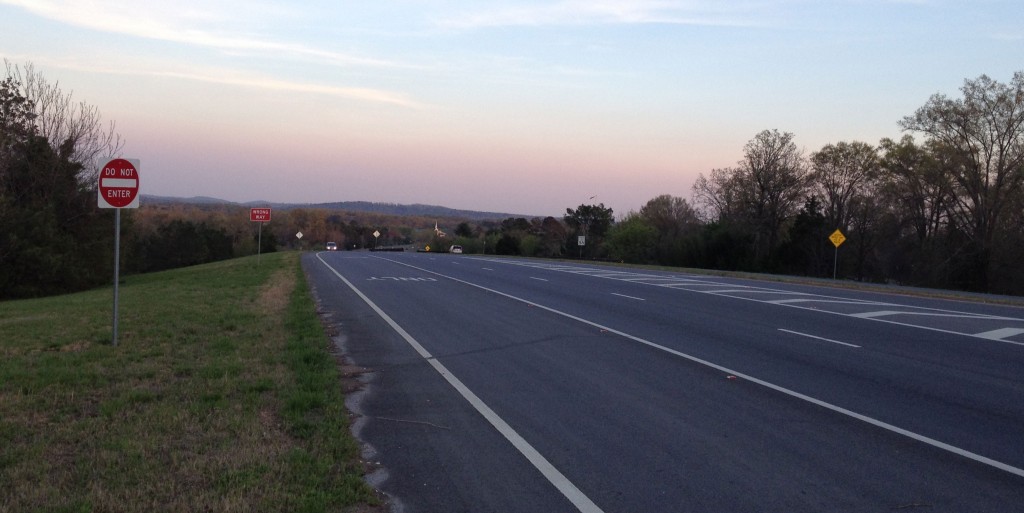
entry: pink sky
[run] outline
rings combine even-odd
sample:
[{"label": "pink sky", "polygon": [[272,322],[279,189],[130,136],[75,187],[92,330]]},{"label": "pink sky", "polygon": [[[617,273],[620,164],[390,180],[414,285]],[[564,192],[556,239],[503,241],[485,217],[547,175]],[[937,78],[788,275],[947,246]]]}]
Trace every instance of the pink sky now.
[{"label": "pink sky", "polygon": [[792,132],[808,153],[833,142],[901,137],[897,123],[938,92],[957,97],[963,80],[985,74],[1003,82],[1020,69],[1024,46],[1024,10],[1011,0],[983,2],[864,0],[731,2],[637,0],[525,2],[394,2],[258,1],[0,0],[0,56],[17,65],[31,61],[44,76],[102,111],[126,139],[123,156],[140,159],[143,193],[172,196],[212,196],[234,201],[306,202],[363,201],[436,204],[454,208],[556,216],[594,196],[621,216],[663,193],[687,198],[698,174],[737,163],[745,143],[764,128]]}]

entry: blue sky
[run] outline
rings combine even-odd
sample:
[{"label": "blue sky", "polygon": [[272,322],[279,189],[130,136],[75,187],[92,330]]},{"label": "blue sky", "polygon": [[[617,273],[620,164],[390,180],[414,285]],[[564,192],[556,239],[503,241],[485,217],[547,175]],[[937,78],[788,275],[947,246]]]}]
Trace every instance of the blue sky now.
[{"label": "blue sky", "polygon": [[875,144],[883,137],[901,137],[897,122],[938,93],[956,97],[964,80],[985,74],[1004,83],[1024,67],[1024,10],[1017,1],[848,0],[471,2],[454,0],[282,1],[0,0],[0,56],[15,64],[29,63],[77,99],[96,105],[126,139],[124,157],[140,158],[143,193],[179,196],[208,195],[236,201],[322,202],[352,200],[438,204],[456,208],[557,216],[593,197],[622,215],[661,193],[687,197],[696,175],[736,164],[744,144],[763,128],[792,132],[808,154],[831,142],[858,140]]}]

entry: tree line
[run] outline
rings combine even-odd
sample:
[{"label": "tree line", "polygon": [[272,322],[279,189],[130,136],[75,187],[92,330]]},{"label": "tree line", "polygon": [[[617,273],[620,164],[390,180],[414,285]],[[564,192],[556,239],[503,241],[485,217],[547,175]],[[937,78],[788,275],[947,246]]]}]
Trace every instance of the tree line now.
[{"label": "tree line", "polygon": [[[959,99],[936,93],[915,112],[897,122],[905,133],[899,140],[884,138],[876,145],[858,141],[835,142],[809,154],[797,147],[794,134],[767,129],[757,134],[743,147],[743,158],[735,166],[715,169],[700,175],[692,187],[692,200],[662,194],[614,223],[604,205],[584,205],[568,210],[562,221],[562,246],[551,219],[503,223],[499,251],[541,256],[577,256],[635,263],[831,277],[876,282],[1010,294],[1024,294],[1024,269],[1019,262],[1024,253],[1024,207],[1024,72],[1016,72],[1009,83],[1001,83],[986,76],[965,80]],[[837,249],[828,237],[837,229],[846,239]],[[576,238],[587,235],[585,248],[577,245]]]},{"label": "tree line", "polygon": [[30,65],[20,68],[5,61],[6,76],[0,84],[0,298],[25,297],[79,290],[97,285],[103,276],[112,277],[113,243],[113,212],[97,210],[96,179],[97,159],[118,153],[122,145],[113,125],[104,125],[96,108],[74,100],[73,95],[48,82]]},{"label": "tree line", "polygon": [[[329,240],[348,250],[401,246],[444,251],[457,243],[468,253],[613,260],[633,263],[794,274],[901,284],[1015,294],[1024,294],[1024,269],[1017,263],[1024,251],[1024,74],[1018,71],[1006,85],[985,76],[965,81],[959,99],[937,94],[898,124],[907,133],[898,140],[885,138],[875,145],[857,141],[835,142],[808,154],[797,147],[794,134],[767,129],[757,134],[743,147],[743,158],[736,165],[703,172],[693,185],[691,199],[662,194],[616,220],[613,210],[601,204],[569,207],[561,218],[511,218],[489,221],[455,217],[434,218],[319,208],[275,209],[272,221],[261,226],[248,220],[248,207],[236,205],[191,205],[157,202],[122,212],[122,270],[127,273],[148,272],[275,250],[320,248]],[[119,153],[123,144],[112,123],[104,124],[96,108],[76,101],[27,65],[21,69],[6,62],[7,77],[0,84],[0,300],[76,291],[109,283],[113,267],[113,211],[97,209],[96,176],[99,160]],[[828,237],[837,229],[847,238],[837,251]]]},{"label": "tree line", "polygon": [[[657,197],[638,212],[632,212],[610,233],[608,252],[610,257],[637,262],[822,276],[830,276],[836,266],[840,276],[858,280],[1012,294],[1024,294],[1024,270],[1019,262],[1024,253],[1024,96],[1024,72],[1017,72],[1008,84],[983,76],[965,81],[959,99],[936,94],[912,114],[898,121],[906,135],[897,140],[886,138],[876,145],[856,141],[832,143],[806,156],[795,144],[793,133],[765,129],[748,142],[737,165],[701,174],[693,186],[694,206],[679,198]],[[837,251],[828,237],[837,229],[847,238]]]}]

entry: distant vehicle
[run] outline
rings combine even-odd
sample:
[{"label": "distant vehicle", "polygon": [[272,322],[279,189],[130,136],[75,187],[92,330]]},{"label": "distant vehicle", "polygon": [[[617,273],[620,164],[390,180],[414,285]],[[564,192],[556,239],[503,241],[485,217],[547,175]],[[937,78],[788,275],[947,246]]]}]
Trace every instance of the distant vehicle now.
[{"label": "distant vehicle", "polygon": [[456,254],[462,254],[463,252],[463,247],[460,245],[454,245],[450,247],[450,252]]},{"label": "distant vehicle", "polygon": [[331,251],[336,251],[337,249],[337,244],[334,242],[327,242],[326,245],[326,250]]}]

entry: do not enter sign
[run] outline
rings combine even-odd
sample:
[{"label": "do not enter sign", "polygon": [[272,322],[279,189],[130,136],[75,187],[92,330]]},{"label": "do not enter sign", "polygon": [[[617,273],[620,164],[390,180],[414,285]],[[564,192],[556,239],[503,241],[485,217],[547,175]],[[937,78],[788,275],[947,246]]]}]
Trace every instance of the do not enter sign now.
[{"label": "do not enter sign", "polygon": [[118,340],[120,252],[120,208],[139,208],[139,176],[138,171],[139,163],[138,159],[132,159],[114,158],[109,161],[99,170],[98,182],[98,207],[103,208],[110,208],[115,209],[114,267],[113,331],[112,343],[116,346]]},{"label": "do not enter sign", "polygon": [[137,168],[139,161],[135,159],[116,158],[111,160],[104,165],[99,174],[98,202],[99,208],[139,208],[139,177]]}]

